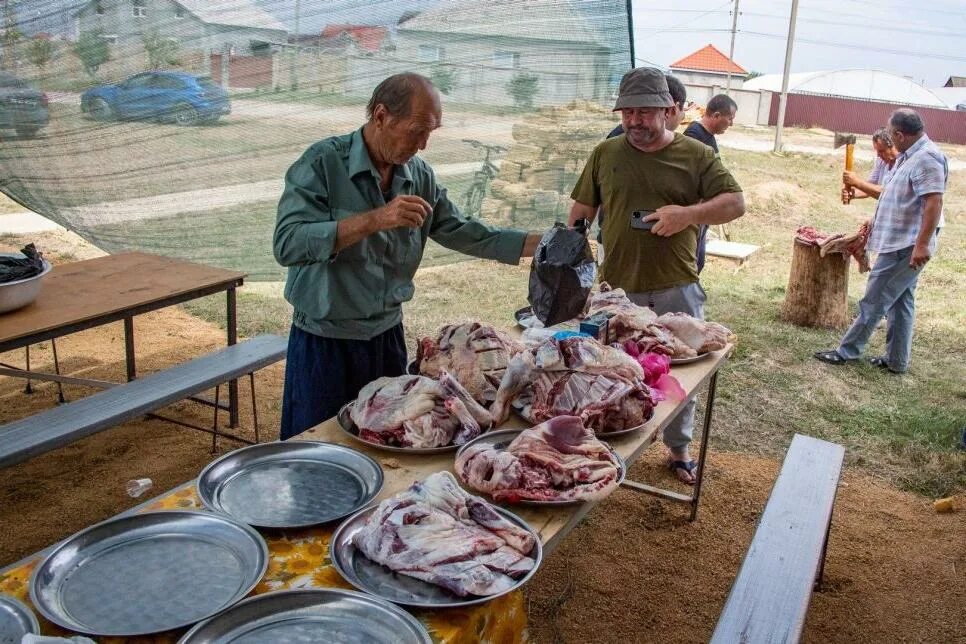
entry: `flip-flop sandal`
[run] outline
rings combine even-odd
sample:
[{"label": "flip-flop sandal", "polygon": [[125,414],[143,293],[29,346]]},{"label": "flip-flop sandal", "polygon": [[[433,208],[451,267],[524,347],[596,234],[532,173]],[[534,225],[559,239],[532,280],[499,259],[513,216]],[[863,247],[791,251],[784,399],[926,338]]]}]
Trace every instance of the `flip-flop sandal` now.
[{"label": "flip-flop sandal", "polygon": [[814,358],[822,362],[838,366],[856,361],[852,359],[847,359],[843,357],[834,350],[829,350],[827,351],[822,351],[814,353]]},{"label": "flip-flop sandal", "polygon": [[[696,460],[692,459],[688,461],[676,460],[670,460],[668,463],[669,470],[674,473],[680,482],[690,485],[694,485],[696,481],[696,476],[695,471],[698,465]],[[690,479],[684,478],[685,473]]]}]

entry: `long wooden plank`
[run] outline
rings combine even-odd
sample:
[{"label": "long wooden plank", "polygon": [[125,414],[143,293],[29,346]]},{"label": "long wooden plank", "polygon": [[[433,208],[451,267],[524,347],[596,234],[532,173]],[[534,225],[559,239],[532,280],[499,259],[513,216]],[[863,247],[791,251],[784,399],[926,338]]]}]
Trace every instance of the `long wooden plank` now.
[{"label": "long wooden plank", "polygon": [[[380,500],[398,493],[413,483],[439,471],[453,471],[454,458],[452,454],[434,455],[410,455],[384,451],[359,442],[341,430],[336,419],[331,419],[297,436],[302,440],[315,440],[344,444],[366,453],[382,464],[385,477],[384,486],[378,498]],[[597,503],[590,502],[556,509],[542,507],[511,505],[505,506],[528,522],[540,534],[546,553],[552,551],[564,536],[570,532]],[[654,415],[641,431],[608,441],[630,466],[654,441],[660,432],[685,405],[685,401],[677,402],[663,401],[656,407]],[[690,397],[700,393],[710,378],[723,364],[733,347],[729,346],[698,362],[673,367],[672,372]],[[512,414],[509,420],[500,428],[526,428],[526,423]]]},{"label": "long wooden plank", "polygon": [[797,642],[800,638],[813,587],[821,562],[828,527],[830,522],[844,455],[843,446],[802,435],[795,434],[748,551],[711,640],[713,644]]},{"label": "long wooden plank", "polygon": [[273,363],[284,358],[288,339],[273,335],[262,335],[239,344],[233,345],[167,369],[0,427],[0,468],[9,466],[137,417]]},{"label": "long wooden plank", "polygon": [[131,252],[57,265],[44,279],[40,293],[35,302],[21,309],[0,315],[0,347],[14,343],[17,339],[135,310],[206,290],[224,290],[229,285],[241,285],[246,273],[217,268],[178,259],[137,252]]}]

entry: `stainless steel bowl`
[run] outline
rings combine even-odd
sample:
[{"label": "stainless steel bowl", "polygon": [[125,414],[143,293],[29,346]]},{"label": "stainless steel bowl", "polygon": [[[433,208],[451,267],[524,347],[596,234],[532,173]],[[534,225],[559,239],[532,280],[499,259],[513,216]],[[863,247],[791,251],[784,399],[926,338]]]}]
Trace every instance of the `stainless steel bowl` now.
[{"label": "stainless steel bowl", "polygon": [[[43,259],[44,269],[39,275],[28,278],[0,284],[0,313],[12,311],[23,307],[33,302],[39,294],[43,277],[52,270],[52,266],[47,260]],[[0,257],[24,257],[19,253],[0,253]]]}]

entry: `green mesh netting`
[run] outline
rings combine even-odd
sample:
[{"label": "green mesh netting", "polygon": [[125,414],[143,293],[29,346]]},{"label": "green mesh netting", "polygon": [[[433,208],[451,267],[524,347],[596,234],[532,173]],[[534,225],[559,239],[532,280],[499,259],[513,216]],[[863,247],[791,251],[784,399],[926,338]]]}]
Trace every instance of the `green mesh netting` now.
[{"label": "green mesh netting", "polygon": [[[618,121],[611,112],[616,84],[631,62],[627,0],[468,0],[371,2],[355,0],[89,0],[0,0],[2,15],[0,90],[0,189],[15,200],[74,231],[108,252],[138,249],[246,271],[253,280],[282,280],[285,272],[272,258],[271,239],[284,172],[309,144],[327,136],[349,132],[364,123],[366,102],[378,81],[399,71],[415,71],[430,76],[443,94],[444,123],[423,153],[466,214],[500,225],[542,230],[568,213],[569,193],[590,150]],[[423,265],[455,260],[453,252],[431,245]]]}]

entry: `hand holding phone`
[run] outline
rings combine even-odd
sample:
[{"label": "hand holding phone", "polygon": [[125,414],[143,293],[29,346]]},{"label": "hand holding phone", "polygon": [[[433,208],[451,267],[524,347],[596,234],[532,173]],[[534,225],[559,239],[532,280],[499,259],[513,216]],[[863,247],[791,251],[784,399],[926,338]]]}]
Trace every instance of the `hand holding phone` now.
[{"label": "hand holding phone", "polygon": [[637,230],[641,230],[650,232],[656,221],[645,221],[645,218],[650,215],[654,214],[655,210],[636,210],[631,213],[631,228]]}]

